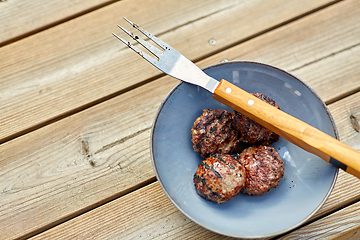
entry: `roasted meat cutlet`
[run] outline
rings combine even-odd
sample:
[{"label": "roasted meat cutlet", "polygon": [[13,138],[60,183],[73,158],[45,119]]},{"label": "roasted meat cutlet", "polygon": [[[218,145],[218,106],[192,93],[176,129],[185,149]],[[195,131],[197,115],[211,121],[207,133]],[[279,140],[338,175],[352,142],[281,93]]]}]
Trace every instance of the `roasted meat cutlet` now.
[{"label": "roasted meat cutlet", "polygon": [[202,157],[205,158],[215,153],[230,154],[235,153],[241,144],[238,131],[234,129],[232,121],[232,115],[228,111],[221,109],[212,110],[208,109],[204,109],[202,115],[196,119],[191,130],[192,139],[193,147],[194,151],[199,152]]},{"label": "roasted meat cutlet", "polygon": [[193,178],[195,187],[198,194],[206,199],[219,203],[223,203],[229,200],[233,197],[237,195],[245,185],[246,179],[246,175],[245,170],[242,164],[233,156],[225,154],[215,154],[204,160],[199,164],[196,172]]},{"label": "roasted meat cutlet", "polygon": [[251,195],[262,195],[267,192],[272,188],[274,188],[279,185],[279,180],[283,177],[284,173],[284,167],[283,162],[279,153],[273,148],[269,146],[254,146],[246,149],[239,155],[238,159],[241,164],[245,167],[246,175],[246,186],[242,190],[242,192]]},{"label": "roasted meat cutlet", "polygon": [[[256,122],[236,111],[233,111],[233,125],[235,129],[239,131],[241,137],[241,141],[246,142],[252,145],[270,145],[275,142],[279,140],[279,136],[275,133],[269,130]],[[258,98],[267,103],[279,109],[280,109],[277,103],[273,99],[262,93],[255,92],[253,95]]]}]

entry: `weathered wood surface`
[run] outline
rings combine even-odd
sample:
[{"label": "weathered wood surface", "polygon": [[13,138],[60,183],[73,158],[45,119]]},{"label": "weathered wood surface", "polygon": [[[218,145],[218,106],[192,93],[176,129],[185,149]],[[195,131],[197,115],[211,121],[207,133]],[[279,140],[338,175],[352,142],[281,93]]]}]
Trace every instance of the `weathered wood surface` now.
[{"label": "weathered wood surface", "polygon": [[155,182],[127,195],[87,213],[82,215],[76,219],[65,223],[59,226],[34,237],[34,239],[68,239],[72,238],[87,239],[101,239],[110,239],[114,238],[123,239],[149,239],[153,238],[166,239],[226,239],[228,238],[214,233],[201,227],[190,220],[179,211],[176,208],[168,199],[157,182]]},{"label": "weathered wood surface", "polygon": [[[82,238],[96,238],[103,237],[108,238],[115,237],[126,238],[155,237],[160,236],[164,238],[169,238],[176,239],[178,236],[191,238],[195,236],[204,238],[215,237],[221,237],[202,228],[189,220],[175,208],[167,198],[157,183],[149,185],[127,195],[71,220],[35,237],[42,239],[50,238],[54,239],[65,238],[71,238],[75,236]],[[320,218],[360,200],[360,180],[340,170],[338,180],[332,193],[324,205],[310,221]],[[350,145],[355,142],[358,135],[347,136],[345,133],[355,131],[349,121],[343,121],[343,115],[352,107],[346,108],[339,108],[339,106],[344,106],[344,102],[353,103],[347,106],[354,106],[360,99],[360,94],[357,94],[330,105],[330,108],[339,127],[339,132],[342,140]],[[354,225],[352,229],[350,224],[347,231],[357,229],[358,225]],[[326,232],[330,236],[338,233],[337,229],[334,233]],[[333,219],[335,226],[338,218]],[[98,219],[95,221],[89,221],[89,219]],[[355,113],[360,115],[360,110]],[[321,232],[313,233],[322,235]],[[141,221],[138,219],[141,214]]]},{"label": "weathered wood surface", "polygon": [[[97,239],[101,238],[108,239],[145,239],[149,238],[166,239],[232,239],[232,238],[219,235],[212,232],[194,223],[181,213],[170,201],[163,192],[159,184],[156,182],[133,192],[91,211],[49,230],[34,237],[34,239],[70,239],[74,238],[85,239]],[[352,216],[352,214],[348,215],[349,211],[335,215],[337,218],[331,218],[332,222],[327,221],[326,224],[332,224],[331,227],[338,226],[337,220]],[[347,231],[356,230],[359,226],[359,222],[355,223],[356,219],[347,220],[354,225],[348,224]],[[323,224],[312,234],[317,234],[321,237],[327,225]],[[339,234],[339,230],[335,228],[334,232],[326,232],[327,236]],[[345,179],[352,176],[341,171],[340,177]],[[290,234],[293,240],[297,233],[301,234],[302,228]],[[334,193],[338,191],[343,193],[343,190],[334,188]],[[304,232],[311,231],[311,228],[305,227]],[[315,219],[320,216],[314,216]]]},{"label": "weathered wood surface", "polygon": [[[225,60],[250,60],[268,63],[289,71],[301,78],[308,84],[327,102],[339,130],[341,140],[360,151],[359,134],[350,120],[350,116],[360,119],[359,95],[360,51],[360,5],[358,1],[270,1],[166,1],[153,5],[157,1],[123,0],[85,14],[0,48],[0,197],[0,238],[5,239],[31,236],[43,231],[37,238],[57,239],[62,238],[151,238],[159,236],[165,238],[196,238],[215,239],[224,238],[196,225],[179,212],[168,200],[156,181],[150,160],[149,143],[150,128],[158,108],[167,93],[179,82],[169,77],[158,77],[160,72],[141,59],[114,39],[109,32],[118,31],[115,25],[122,22],[121,17],[126,16],[172,45],[202,67]],[[318,213],[310,220],[317,220],[305,227],[303,234],[310,234],[311,226],[315,226],[312,236],[338,236],[336,230],[328,235],[321,235],[323,230],[332,218],[334,222],[351,213],[339,209],[352,209],[360,201],[360,181],[345,173],[341,172],[333,192]],[[350,221],[343,237],[356,233],[358,226]],[[107,1],[89,1],[89,8]],[[61,14],[70,16],[79,10],[73,9]],[[26,34],[29,29],[22,29],[18,36]],[[211,39],[217,40],[214,46],[207,43]],[[50,20],[44,20],[37,28]],[[296,234],[301,229],[289,234]]]},{"label": "weathered wood surface", "polygon": [[54,1],[24,1],[2,0],[0,6],[0,24],[1,28],[0,37],[0,46],[9,43],[18,39],[45,29],[81,15],[111,3],[115,1],[105,0],[90,0],[82,1],[78,0],[62,1],[58,0]]},{"label": "weathered wood surface", "polygon": [[[360,34],[359,25],[360,6],[358,1],[344,1],[288,24],[260,36],[217,54],[212,62],[219,62],[224,60],[250,60],[268,63],[291,72],[310,85],[321,97],[324,101],[328,103],[359,90],[360,79],[358,78],[359,70],[358,64],[359,60],[359,47],[360,43],[359,38]],[[345,73],[341,76],[336,72],[340,69]],[[201,66],[207,66],[208,62]],[[323,73],[325,67],[326,74]],[[331,83],[332,87],[328,87]]]},{"label": "weathered wood surface", "polygon": [[[295,238],[304,239],[359,239],[360,223],[360,180],[341,171],[337,182],[333,192],[323,207],[319,212],[320,213],[327,208],[327,205],[337,205],[340,210],[335,212],[293,232],[281,238],[282,240]],[[360,98],[360,92],[334,103],[329,106],[338,127],[340,135],[342,141],[358,149],[360,148],[359,140],[360,136],[359,132],[356,131],[350,121],[350,114],[358,118],[359,118],[360,112],[360,108],[359,104]],[[346,201],[343,200],[341,196],[345,194],[353,195],[354,197]],[[354,186],[358,185],[353,188],[349,186]]]},{"label": "weathered wood surface", "polygon": [[323,218],[287,235],[287,236],[280,238],[281,240],[300,239],[355,239],[359,239],[360,235],[360,201],[324,218]]},{"label": "weathered wood surface", "polygon": [[[2,123],[0,130],[0,143],[92,105],[123,92],[140,83],[147,81],[160,73],[156,68],[150,67],[146,61],[139,61],[138,56],[129,50],[112,36],[110,32],[121,32],[115,24],[125,24],[121,17],[125,16],[134,21],[152,33],[159,36],[190,59],[195,60],[203,58],[232,45],[292,20],[332,1],[326,0],[313,1],[309,0],[295,1],[277,0],[273,2],[265,1],[214,1],[191,0],[181,1],[171,0],[162,2],[159,6],[156,1],[134,0],[125,0],[110,5],[60,25],[0,48],[0,78],[2,82],[0,86],[0,104],[2,112],[0,119]],[[208,43],[209,39],[216,39],[215,47]]]}]

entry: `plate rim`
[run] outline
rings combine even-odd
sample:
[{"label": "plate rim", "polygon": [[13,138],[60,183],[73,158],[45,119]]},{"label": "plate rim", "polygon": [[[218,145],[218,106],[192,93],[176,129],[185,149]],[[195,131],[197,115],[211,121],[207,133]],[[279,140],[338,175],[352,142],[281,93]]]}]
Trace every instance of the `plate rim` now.
[{"label": "plate rim", "polygon": [[[193,218],[179,206],[167,191],[160,177],[159,176],[155,162],[154,152],[153,141],[157,121],[162,110],[166,103],[174,92],[183,84],[191,84],[181,81],[167,94],[167,95],[159,107],[155,116],[152,126],[150,134],[150,152],[152,165],[156,176],[156,178],[165,194],[175,207],[183,214],[192,221],[198,225],[210,231],[226,236],[237,238],[251,239],[262,238],[266,238],[278,236],[286,233],[297,228],[303,224],[307,221],[322,207],[329,197],[333,190],[339,173],[339,168],[337,167],[331,184],[329,190],[323,199],[315,209],[310,213],[303,220],[296,224],[288,228],[281,231],[275,232],[271,234],[258,236],[242,236],[234,235],[211,229],[206,226]],[[255,61],[239,60],[232,60],[234,61],[229,61],[212,64],[206,67],[202,68],[203,71],[213,67],[217,67],[222,65],[243,63],[248,64],[256,64],[276,69],[278,71],[280,71],[294,78],[302,84],[319,100],[328,116],[334,131],[335,138],[339,140],[339,136],[337,127],[333,118],[330,111],[325,103],[320,97],[309,85],[299,78],[292,74],[282,69],[269,64],[264,63]]]}]

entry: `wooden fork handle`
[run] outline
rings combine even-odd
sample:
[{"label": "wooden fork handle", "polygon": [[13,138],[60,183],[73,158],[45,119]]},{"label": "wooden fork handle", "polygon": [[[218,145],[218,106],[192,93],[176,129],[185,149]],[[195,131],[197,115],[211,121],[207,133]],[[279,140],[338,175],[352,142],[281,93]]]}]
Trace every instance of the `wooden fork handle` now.
[{"label": "wooden fork handle", "polygon": [[282,137],[307,151],[312,153],[353,175],[360,178],[360,152],[359,152],[345,144],[302,121],[266,103],[229,82],[223,79],[215,90],[213,97],[217,100],[226,105],[273,131]]}]

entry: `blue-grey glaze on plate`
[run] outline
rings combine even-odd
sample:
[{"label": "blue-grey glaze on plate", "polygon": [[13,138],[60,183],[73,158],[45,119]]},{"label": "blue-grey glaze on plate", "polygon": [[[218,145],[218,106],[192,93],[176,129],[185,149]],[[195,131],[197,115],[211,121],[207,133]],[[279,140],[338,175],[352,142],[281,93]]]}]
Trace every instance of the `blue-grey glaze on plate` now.
[{"label": "blue-grey glaze on plate", "polygon": [[[176,207],[190,219],[200,225],[214,232],[232,237],[251,238],[270,237],[284,233],[302,224],[314,214],[323,204],[333,189],[338,173],[338,169],[314,155],[303,150],[282,138],[276,143],[272,145],[280,154],[283,159],[285,168],[284,176],[280,181],[279,186],[260,196],[248,196],[241,193],[226,203],[218,204],[205,199],[197,194],[193,182],[193,177],[198,165],[202,160],[199,154],[193,151],[190,130],[195,119],[202,114],[202,110],[207,108],[212,109],[222,108],[232,112],[230,108],[213,99],[212,94],[197,86],[185,83],[179,83],[168,95],[160,107],[154,122],[151,135],[151,153],[153,166],[158,180],[165,193]],[[294,76],[282,70],[272,66],[260,63],[243,61],[233,61],[210,66],[204,69],[207,74],[219,81],[224,78],[248,92],[261,92],[273,98],[278,104],[282,110],[332,136],[337,138],[337,131],[331,114],[322,100],[309,86]]]}]

